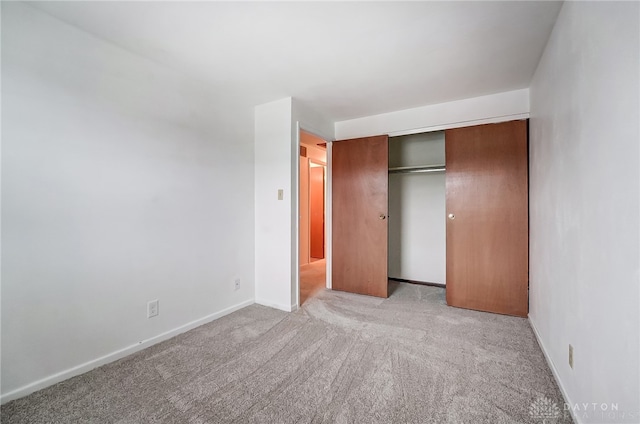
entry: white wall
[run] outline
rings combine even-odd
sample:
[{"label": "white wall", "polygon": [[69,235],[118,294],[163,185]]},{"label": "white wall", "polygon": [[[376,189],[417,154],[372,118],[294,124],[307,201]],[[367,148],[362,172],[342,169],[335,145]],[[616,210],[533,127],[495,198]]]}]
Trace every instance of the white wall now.
[{"label": "white wall", "polygon": [[[435,173],[389,173],[389,242],[388,265],[390,277],[426,282],[445,284],[446,255],[445,188],[445,172]],[[433,132],[389,138],[389,167],[444,165],[445,161],[445,147],[444,132]]]},{"label": "white wall", "polygon": [[[253,143],[251,126],[239,133],[226,128],[227,117],[211,108],[212,93],[202,86],[156,64],[108,44],[21,3],[2,2],[2,291],[2,401],[9,400],[126,354],[182,330],[252,302],[254,294],[253,225]],[[147,320],[146,303],[154,298],[160,301],[160,316]],[[230,104],[228,113],[238,114],[250,124],[253,111],[240,111]],[[241,278],[241,290],[234,291],[234,278]]]},{"label": "white wall", "polygon": [[359,118],[335,123],[335,135],[338,140],[384,134],[392,136],[435,131],[451,128],[528,118],[529,106],[529,89],[522,89],[513,91],[425,106],[377,115]]},{"label": "white wall", "polygon": [[[640,59],[639,4],[610,2],[565,2],[531,85],[530,158],[530,320],[570,403],[618,404],[619,412],[612,417],[603,417],[599,407],[581,408],[577,415],[578,422],[615,422],[636,423],[640,421],[639,280],[639,192],[640,188],[639,129]],[[574,346],[574,369],[568,366],[568,344]]]},{"label": "white wall", "polygon": [[[296,215],[292,215],[292,202],[298,202],[297,183],[292,186],[292,160],[298,161],[298,151],[293,154],[292,121],[292,98],[280,100],[255,107],[255,266],[256,302],[268,306],[289,311],[296,305],[292,302],[290,287],[293,277],[291,266],[292,251],[291,238],[293,233],[291,227]],[[278,200],[278,192],[281,188],[284,192],[283,200]],[[297,166],[294,172],[298,173]]]},{"label": "white wall", "polygon": [[[287,311],[295,310],[298,302],[299,246],[298,228],[299,224],[299,127],[329,139],[333,137],[333,125],[314,111],[292,98],[286,98],[255,107],[255,256],[256,302],[268,306]],[[277,200],[277,189],[284,189],[284,197],[282,201]]]}]

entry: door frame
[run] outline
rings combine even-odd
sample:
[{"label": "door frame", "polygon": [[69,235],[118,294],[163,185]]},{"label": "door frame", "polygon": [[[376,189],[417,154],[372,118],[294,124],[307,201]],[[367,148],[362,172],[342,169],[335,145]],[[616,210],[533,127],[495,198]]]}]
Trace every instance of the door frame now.
[{"label": "door frame", "polygon": [[295,222],[293,234],[294,269],[292,273],[294,277],[291,286],[291,290],[296,292],[296,301],[295,305],[296,309],[300,307],[300,259],[299,255],[300,231],[300,209],[299,205],[300,175],[300,149],[301,131],[302,131],[322,139],[327,143],[326,148],[326,162],[325,167],[326,171],[325,212],[325,252],[326,274],[326,288],[331,289],[331,255],[332,251],[331,246],[331,215],[332,211],[331,172],[331,159],[332,145],[334,138],[326,135],[303,122],[297,120],[295,132],[295,142],[293,148],[295,155],[295,159],[291,162],[294,164],[291,177],[293,183],[292,198]]}]

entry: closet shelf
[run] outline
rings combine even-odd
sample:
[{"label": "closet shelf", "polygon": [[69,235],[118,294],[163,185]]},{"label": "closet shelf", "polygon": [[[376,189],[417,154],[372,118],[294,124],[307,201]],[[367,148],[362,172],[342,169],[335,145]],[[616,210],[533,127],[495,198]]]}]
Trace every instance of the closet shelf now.
[{"label": "closet shelf", "polygon": [[420,173],[441,172],[445,172],[445,165],[433,165],[431,166],[421,166],[399,167],[389,168],[389,173]]}]

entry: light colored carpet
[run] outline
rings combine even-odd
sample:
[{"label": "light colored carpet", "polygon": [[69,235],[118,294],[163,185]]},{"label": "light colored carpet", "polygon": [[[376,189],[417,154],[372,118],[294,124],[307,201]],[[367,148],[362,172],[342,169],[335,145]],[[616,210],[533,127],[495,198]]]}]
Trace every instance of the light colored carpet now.
[{"label": "light colored carpet", "polygon": [[321,259],[319,260],[315,260],[309,264],[304,265],[300,267],[300,305],[303,305],[310,298],[326,287],[326,259]]},{"label": "light colored carpet", "polygon": [[[2,406],[1,423],[334,423],[542,423],[542,419],[530,416],[530,405],[542,395],[561,406],[563,401],[527,321],[523,319],[446,307],[442,288],[393,283],[390,299],[382,299],[324,290],[308,300],[298,312],[286,313],[256,305],[251,306],[121,360]],[[544,422],[571,422],[568,417]]]}]

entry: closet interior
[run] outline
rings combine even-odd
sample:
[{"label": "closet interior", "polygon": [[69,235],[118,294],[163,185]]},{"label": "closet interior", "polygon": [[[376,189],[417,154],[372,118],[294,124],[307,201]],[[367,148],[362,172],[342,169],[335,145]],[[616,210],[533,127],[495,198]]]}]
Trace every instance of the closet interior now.
[{"label": "closet interior", "polygon": [[438,131],[393,137],[389,137],[388,236],[388,271],[389,279],[404,282],[411,282],[445,287],[446,277],[446,242],[445,137],[444,131]]}]

